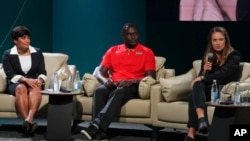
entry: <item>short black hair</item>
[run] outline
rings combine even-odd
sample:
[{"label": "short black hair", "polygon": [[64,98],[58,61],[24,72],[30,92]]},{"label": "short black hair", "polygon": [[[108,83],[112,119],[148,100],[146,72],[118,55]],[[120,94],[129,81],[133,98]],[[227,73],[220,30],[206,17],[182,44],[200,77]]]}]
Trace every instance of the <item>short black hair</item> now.
[{"label": "short black hair", "polygon": [[18,26],[14,27],[11,33],[12,40],[17,40],[18,38],[23,36],[26,35],[30,36],[31,34],[28,28],[24,26]]},{"label": "short black hair", "polygon": [[122,34],[127,31],[128,28],[131,27],[135,27],[133,28],[137,29],[137,26],[133,23],[127,23],[123,25],[122,30]]}]

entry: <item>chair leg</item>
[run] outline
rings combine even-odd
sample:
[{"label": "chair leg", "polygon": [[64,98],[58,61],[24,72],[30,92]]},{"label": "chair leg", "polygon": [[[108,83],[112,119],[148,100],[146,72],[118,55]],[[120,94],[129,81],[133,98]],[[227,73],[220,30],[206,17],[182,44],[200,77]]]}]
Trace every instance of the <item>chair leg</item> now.
[{"label": "chair leg", "polygon": [[159,128],[153,126],[152,128],[152,132],[151,141],[157,141],[158,133]]},{"label": "chair leg", "polygon": [[83,122],[83,120],[73,120],[73,124],[71,129],[72,133],[76,128],[78,125],[78,124]]}]

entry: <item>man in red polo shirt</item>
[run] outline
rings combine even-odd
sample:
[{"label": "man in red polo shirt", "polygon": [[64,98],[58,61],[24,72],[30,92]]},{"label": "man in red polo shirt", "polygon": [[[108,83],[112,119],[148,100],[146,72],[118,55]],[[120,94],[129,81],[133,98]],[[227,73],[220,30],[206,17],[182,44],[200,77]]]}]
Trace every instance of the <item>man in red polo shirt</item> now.
[{"label": "man in red polo shirt", "polygon": [[89,127],[81,131],[86,138],[90,140],[94,139],[99,140],[108,139],[105,133],[112,120],[117,113],[119,113],[121,106],[131,99],[139,97],[138,86],[140,80],[146,76],[150,76],[155,79],[155,59],[153,51],[138,42],[138,30],[135,24],[127,23],[122,28],[122,36],[124,43],[119,45],[113,46],[107,50],[100,65],[100,68],[96,75],[97,79],[104,84],[100,86],[94,91],[93,102],[93,110],[92,121]]}]

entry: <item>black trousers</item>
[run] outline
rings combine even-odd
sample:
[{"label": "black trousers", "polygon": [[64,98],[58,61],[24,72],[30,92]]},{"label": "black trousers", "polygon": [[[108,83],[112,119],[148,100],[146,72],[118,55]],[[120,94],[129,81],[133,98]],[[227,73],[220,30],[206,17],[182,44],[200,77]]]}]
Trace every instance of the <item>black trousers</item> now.
[{"label": "black trousers", "polygon": [[200,108],[204,109],[206,116],[206,107],[205,102],[210,100],[210,90],[211,86],[206,86],[204,82],[200,81],[198,81],[194,84],[193,89],[193,91],[189,94],[188,105],[188,114],[189,118],[187,127],[192,127],[196,129],[198,128],[198,117],[196,113],[196,108]]},{"label": "black trousers", "polygon": [[99,127],[99,128],[105,132],[113,119],[115,116],[120,114],[121,107],[128,101],[131,99],[137,98],[139,97],[138,86],[133,85],[129,87],[120,88],[112,90],[111,90],[107,88],[103,85],[101,85],[94,91],[93,102],[93,113],[92,117],[93,123],[96,123]]}]

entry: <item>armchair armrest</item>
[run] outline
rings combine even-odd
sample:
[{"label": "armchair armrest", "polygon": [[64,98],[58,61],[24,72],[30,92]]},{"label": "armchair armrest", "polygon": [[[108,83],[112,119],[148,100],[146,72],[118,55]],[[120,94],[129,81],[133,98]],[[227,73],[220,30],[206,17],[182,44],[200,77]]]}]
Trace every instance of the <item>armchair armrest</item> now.
[{"label": "armchair armrest", "polygon": [[156,117],[157,113],[157,105],[159,102],[163,102],[164,101],[163,97],[161,93],[161,88],[160,84],[156,84],[152,86],[151,87],[150,98],[151,106],[152,104],[151,109],[152,113],[151,111],[151,117],[154,117],[152,118]]}]

